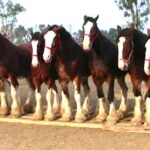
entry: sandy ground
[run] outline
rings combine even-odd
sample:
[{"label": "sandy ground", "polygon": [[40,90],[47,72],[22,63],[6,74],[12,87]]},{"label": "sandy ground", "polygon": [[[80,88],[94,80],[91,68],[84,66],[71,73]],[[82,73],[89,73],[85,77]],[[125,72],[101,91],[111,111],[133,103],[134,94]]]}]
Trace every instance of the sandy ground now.
[{"label": "sandy ground", "polygon": [[[26,125],[13,123],[4,123],[0,122],[0,150],[121,150],[125,150],[129,149],[136,150],[146,150],[150,149],[150,144],[149,140],[150,138],[150,134],[144,133],[131,133],[107,131],[103,131],[99,129],[79,128],[64,127],[54,126],[30,125]],[[127,82],[129,89],[128,100],[129,98],[128,110],[132,111],[134,103],[133,98],[132,90],[132,86],[128,77],[127,78]],[[19,89],[22,102],[26,99],[28,90],[28,89],[24,81],[20,80],[21,85]],[[96,104],[96,94],[95,87],[90,78],[89,80],[91,91],[91,104]],[[115,89],[115,100],[118,105],[120,100],[121,96],[120,90],[116,82]],[[71,99],[73,100],[73,95],[72,86],[70,83],[69,87]],[[44,85],[42,87],[43,98],[43,102],[45,98],[45,93],[46,89]],[[107,88],[107,84],[104,87],[106,94]],[[9,94],[9,88],[8,90],[8,96]],[[74,104],[74,101],[71,102]],[[144,87],[143,92],[144,94]],[[82,95],[83,97],[83,90]],[[60,87],[59,90],[60,92]]]}]

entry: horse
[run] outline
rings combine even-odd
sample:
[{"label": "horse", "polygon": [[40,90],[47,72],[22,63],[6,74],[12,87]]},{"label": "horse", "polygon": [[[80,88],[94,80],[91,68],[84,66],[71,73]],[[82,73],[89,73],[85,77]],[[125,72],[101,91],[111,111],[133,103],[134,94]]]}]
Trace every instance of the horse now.
[{"label": "horse", "polygon": [[133,91],[135,98],[134,115],[131,121],[133,124],[138,125],[142,124],[143,122],[142,118],[143,116],[144,110],[142,109],[143,99],[142,101],[141,86],[141,82],[144,81],[147,87],[145,96],[146,102],[146,110],[147,110],[146,114],[146,118],[145,125],[150,123],[150,113],[149,108],[150,100],[150,80],[149,76],[146,75],[144,71],[144,64],[146,49],[146,44],[148,47],[148,36],[135,28],[133,24],[131,27],[123,29],[122,30],[120,26],[117,26],[118,34],[116,41],[117,41],[119,53],[118,51],[118,66],[122,71],[126,70],[129,73],[133,87]]},{"label": "horse", "polygon": [[[75,116],[75,121],[78,122],[85,122],[89,113],[88,102],[89,104],[89,96],[90,88],[88,84],[88,78],[90,74],[88,62],[88,59],[86,55],[83,51],[81,47],[75,41],[72,37],[70,33],[62,26],[54,25],[51,26],[49,26],[45,32],[43,37],[45,41],[45,46],[43,50],[43,58],[46,63],[52,62],[53,58],[55,61],[55,67],[58,75],[58,79],[62,89],[61,96],[62,94],[61,113],[62,111],[61,120],[64,121],[69,121],[73,119],[73,114],[71,109],[71,105],[69,99],[68,84],[71,80],[72,81],[74,86],[74,95],[77,107],[77,108]],[[80,84],[82,83],[84,91],[85,97],[84,103],[82,104],[81,105]]]},{"label": "horse", "polygon": [[[42,56],[41,49],[45,48],[44,47],[44,42],[42,38],[42,33],[38,32],[32,33],[34,32],[30,32],[31,37],[32,51],[32,58],[31,65],[32,63],[31,72],[31,76],[35,89],[36,105],[35,112],[33,115],[33,119],[36,120],[41,120],[44,118],[49,121],[56,119],[56,116],[54,112],[58,112],[59,108],[58,104],[59,102],[59,98],[57,92],[57,88],[55,82],[55,81],[58,77],[54,64],[54,60],[50,63],[45,63]],[[47,108],[45,116],[44,116],[42,108],[41,98],[41,94],[40,92],[41,88],[41,84],[44,82],[47,86],[48,88],[46,96],[47,104]],[[53,106],[52,105],[52,94],[54,95],[54,99]]]},{"label": "horse", "polygon": [[[123,117],[125,112],[127,108],[127,87],[125,81],[125,77],[126,73],[119,70],[117,66],[117,55],[118,53],[117,46],[105,37],[100,31],[97,25],[97,21],[99,17],[99,15],[98,14],[95,18],[84,15],[83,30],[83,37],[82,46],[84,51],[88,54],[89,60],[89,64],[92,77],[97,90],[98,100],[98,110],[96,118],[97,123],[98,122],[102,122],[107,121],[107,123],[111,123],[114,124],[116,123]],[[117,78],[123,94],[121,103],[119,108],[117,112],[115,106],[113,99],[114,99],[114,81],[115,77]],[[108,98],[110,106],[108,109],[108,107],[106,101],[104,97],[103,89],[103,85],[104,81],[108,83]]]},{"label": "horse", "polygon": [[30,90],[29,96],[24,105],[25,110],[31,110],[32,94],[33,96],[33,88],[31,78],[31,53],[32,55],[31,48],[31,44],[21,45],[17,46],[12,43],[8,40],[1,34],[0,35],[0,73],[1,85],[0,92],[2,97],[1,98],[1,106],[0,111],[1,115],[5,115],[4,116],[9,114],[9,108],[7,100],[4,86],[3,81],[8,81],[10,85],[11,95],[12,99],[11,108],[11,112],[10,112],[13,117],[19,117],[22,115],[21,104],[20,99],[18,93],[18,83],[17,78],[20,78],[25,77],[28,81],[30,86],[31,92]]}]

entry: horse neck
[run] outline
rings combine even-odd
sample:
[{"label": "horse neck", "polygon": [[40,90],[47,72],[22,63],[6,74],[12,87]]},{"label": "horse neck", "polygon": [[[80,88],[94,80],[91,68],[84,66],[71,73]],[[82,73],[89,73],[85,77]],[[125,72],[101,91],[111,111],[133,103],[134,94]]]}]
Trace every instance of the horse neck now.
[{"label": "horse neck", "polygon": [[133,42],[134,46],[133,44],[133,49],[136,54],[143,55],[145,54],[145,50],[146,50],[145,46],[147,39],[148,41],[148,36],[147,35],[135,30],[133,34]]},{"label": "horse neck", "polygon": [[92,47],[95,52],[98,56],[102,58],[109,57],[109,56],[111,57],[112,55],[116,55],[117,57],[117,46],[114,45],[116,44],[114,44],[103,35],[102,35],[100,31],[98,31],[98,38],[93,45],[93,47]]}]

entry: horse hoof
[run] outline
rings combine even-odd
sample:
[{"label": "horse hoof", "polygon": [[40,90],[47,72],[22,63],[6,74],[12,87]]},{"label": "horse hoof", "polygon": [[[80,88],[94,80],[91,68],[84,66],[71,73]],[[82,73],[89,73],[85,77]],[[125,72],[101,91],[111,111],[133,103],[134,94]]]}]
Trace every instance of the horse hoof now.
[{"label": "horse hoof", "polygon": [[65,114],[64,113],[60,119],[60,120],[64,122],[68,122],[72,120],[73,119],[72,116],[69,116]]},{"label": "horse hoof", "polygon": [[117,114],[119,118],[119,119],[123,119],[125,114],[126,113],[120,110],[119,111],[118,109]]},{"label": "horse hoof", "polygon": [[86,116],[90,115],[89,114],[89,110],[87,109],[82,109],[83,114]]},{"label": "horse hoof", "polygon": [[9,115],[10,113],[10,108],[8,107],[2,107],[4,108],[0,108],[0,116],[3,116],[4,117]]},{"label": "horse hoof", "polygon": [[150,130],[150,122],[147,122],[147,120],[144,124],[144,128],[148,130]]},{"label": "horse hoof", "polygon": [[142,119],[138,117],[134,117],[133,119],[132,117],[131,124],[134,125],[138,126],[142,125]]},{"label": "horse hoof", "polygon": [[46,121],[51,121],[56,120],[56,116],[52,113],[50,114],[45,114],[44,119]]},{"label": "horse hoof", "polygon": [[119,122],[119,117],[116,115],[113,116],[109,115],[108,117],[107,115],[106,121],[107,119],[107,124],[112,125],[113,125]]},{"label": "horse hoof", "polygon": [[75,122],[80,123],[82,123],[86,121],[86,118],[84,114],[79,114],[75,116]]},{"label": "horse hoof", "polygon": [[30,104],[26,104],[23,106],[23,110],[24,114],[33,113],[33,105]]},{"label": "horse hoof", "polygon": [[59,107],[55,106],[57,107],[53,107],[53,112],[55,113],[59,113],[60,111]]},{"label": "horse hoof", "polygon": [[106,121],[106,119],[107,115],[105,114],[101,115],[103,114],[99,114],[98,116],[97,114],[95,121],[99,123],[104,123],[102,122]]},{"label": "horse hoof", "polygon": [[35,121],[39,121],[44,119],[44,116],[42,112],[38,112],[40,113],[34,113],[33,116],[33,120]]},{"label": "horse hoof", "polygon": [[22,116],[21,110],[17,108],[13,109],[11,111],[11,116],[14,118],[18,118]]}]

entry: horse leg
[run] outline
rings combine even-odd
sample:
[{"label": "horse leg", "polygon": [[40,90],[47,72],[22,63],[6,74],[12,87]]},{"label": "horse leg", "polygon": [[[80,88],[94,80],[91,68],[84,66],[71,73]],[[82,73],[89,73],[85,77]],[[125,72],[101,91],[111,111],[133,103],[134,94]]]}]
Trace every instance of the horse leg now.
[{"label": "horse leg", "polygon": [[75,117],[75,121],[78,122],[83,122],[87,119],[86,118],[83,112],[82,111],[81,101],[80,86],[81,81],[80,77],[76,77],[73,81],[74,87],[74,95],[77,107],[77,109]]},{"label": "horse leg", "polygon": [[107,112],[107,107],[104,96],[103,89],[102,84],[103,86],[103,81],[98,80],[98,79],[93,77],[93,80],[96,86],[98,98],[98,102],[96,108],[96,115],[97,113],[96,118],[96,122],[100,122],[100,123],[105,121],[108,113]]},{"label": "horse leg", "polygon": [[54,97],[53,104],[53,109],[54,113],[58,113],[60,110],[60,99],[58,95],[58,91],[54,80],[52,87],[52,92]]},{"label": "horse leg", "polygon": [[[47,108],[46,113],[44,119],[45,117],[45,120],[51,121],[55,119],[56,119],[56,117],[53,111],[52,100],[52,91],[53,93],[57,91],[55,91],[56,89],[55,90],[56,87],[55,82],[54,82],[51,80],[49,80],[48,84],[48,88],[46,96],[47,104]],[[56,100],[55,96],[57,93],[55,93],[54,97]]]},{"label": "horse leg", "polygon": [[63,82],[61,79],[60,83],[62,88],[62,94],[61,92],[62,96],[61,111],[62,114],[61,119],[63,121],[70,121],[72,118],[72,114],[71,107],[69,99],[68,84],[68,82],[63,80]]},{"label": "horse leg", "polygon": [[146,108],[145,117],[145,121],[144,125],[148,127],[150,127],[150,82],[149,84],[150,81],[148,81],[147,85],[147,89],[145,97],[146,101],[145,104]]},{"label": "horse leg", "polygon": [[22,115],[21,108],[21,103],[20,98],[18,94],[18,82],[16,78],[17,77],[11,76],[9,78],[10,83],[11,95],[12,99],[11,110],[11,115],[14,117],[20,117]]},{"label": "horse leg", "polygon": [[108,89],[109,87],[108,92],[108,98],[110,105],[109,111],[109,115],[107,117],[107,121],[112,124],[114,124],[118,122],[119,118],[116,111],[114,100],[114,77],[110,77],[108,80],[108,87],[109,85]]},{"label": "horse leg", "polygon": [[33,85],[32,80],[28,79],[27,80],[29,87],[29,92],[28,97],[25,102],[23,106],[23,110],[24,114],[31,113],[33,112],[33,106],[34,108],[33,104],[34,106],[33,102],[34,104],[35,94],[35,87]]},{"label": "horse leg", "polygon": [[1,79],[0,80],[0,95],[1,101],[0,114],[1,116],[5,116],[9,115],[10,111],[9,113],[10,110],[10,106],[9,108],[8,102],[6,97],[5,88],[5,82],[4,84],[5,81]]},{"label": "horse leg", "polygon": [[118,80],[119,85],[120,85],[122,96],[120,106],[118,110],[117,109],[117,113],[120,119],[122,119],[123,118],[125,113],[127,109],[127,93],[128,89],[125,82],[125,77],[124,76],[122,77],[117,78]]},{"label": "horse leg", "polygon": [[133,84],[133,91],[135,98],[134,114],[134,116],[131,121],[133,124],[137,125],[141,125],[142,123],[142,112],[141,108],[142,100],[141,90],[140,87],[141,81],[139,81],[133,77],[131,75],[131,80]]},{"label": "horse leg", "polygon": [[90,88],[88,82],[88,77],[87,77],[83,79],[82,80],[82,84],[84,92],[85,99],[82,106],[82,112],[86,115],[90,114],[89,113],[89,98]]},{"label": "horse leg", "polygon": [[41,96],[42,98],[41,94],[40,90],[41,91],[40,87],[41,89],[41,81],[36,81],[36,87],[35,85],[36,89],[35,92],[36,104],[35,111],[33,115],[33,120],[41,120],[45,117],[44,116],[42,108],[42,101]]}]

